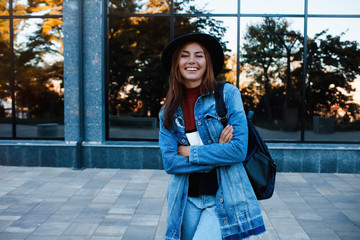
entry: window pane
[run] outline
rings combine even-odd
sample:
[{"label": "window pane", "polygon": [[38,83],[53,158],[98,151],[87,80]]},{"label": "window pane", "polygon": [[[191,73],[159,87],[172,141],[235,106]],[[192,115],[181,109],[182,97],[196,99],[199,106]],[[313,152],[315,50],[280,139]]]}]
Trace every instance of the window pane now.
[{"label": "window pane", "polygon": [[35,16],[39,16],[47,14],[48,15],[61,15],[62,13],[63,0],[42,1],[34,0],[14,0],[13,3],[13,13],[15,16],[18,15],[25,15],[27,14]]},{"label": "window pane", "polygon": [[320,141],[360,141],[360,79],[359,62],[354,60],[360,55],[358,27],[360,23],[360,19],[329,19],[309,18],[308,73],[306,103],[306,121],[307,131],[305,135],[305,140]]},{"label": "window pane", "polygon": [[[266,0],[241,0],[241,13],[273,14],[303,14],[304,12],[304,0],[294,0],[290,1],[286,0],[270,0],[272,1]],[[308,0],[311,1],[313,0]]]},{"label": "window pane", "polygon": [[[301,30],[303,28],[302,21],[298,19],[282,18],[241,18],[241,44],[242,48],[240,85],[245,109],[248,114],[253,115],[253,120],[263,138],[267,140],[300,140],[300,114],[302,71],[302,44],[303,34]],[[290,74],[286,71],[290,66]],[[291,51],[287,54],[286,48]],[[288,56],[290,64],[287,63]]]},{"label": "window pane", "polygon": [[62,19],[24,19],[16,27],[15,33],[16,35],[14,44],[16,57],[15,76],[17,85],[16,100],[17,133],[17,137],[26,138],[64,138],[63,124],[64,120],[63,89],[63,66]]},{"label": "window pane", "polygon": [[313,37],[317,34],[323,31],[327,31],[327,34],[336,35],[342,35],[342,40],[347,40],[360,42],[360,32],[359,30],[360,18],[308,18],[308,36]]},{"label": "window pane", "polygon": [[169,41],[169,18],[161,17],[153,17],[149,18],[137,17],[129,18],[110,18],[109,25],[109,81],[108,85],[109,117],[109,137],[120,139],[141,139],[158,140],[158,114],[167,92],[167,76],[163,69],[161,62],[161,54],[163,49]]},{"label": "window pane", "polygon": [[126,2],[122,0],[109,0],[108,7],[109,5],[109,12],[112,13],[120,14],[145,13],[149,14],[156,13],[169,13],[170,11],[170,0],[164,0],[160,1],[150,0],[151,1],[145,0],[140,0],[128,1]]},{"label": "window pane", "polygon": [[220,1],[203,0],[190,1],[186,2],[178,0],[175,0],[174,3],[175,12],[178,13],[225,13],[223,14],[237,13],[237,4],[238,0],[224,0]]},{"label": "window pane", "polygon": [[308,6],[309,8],[309,13],[312,14],[359,14],[360,12],[360,1],[356,0],[341,0],[343,1],[335,0],[309,0]]},{"label": "window pane", "polygon": [[10,76],[10,41],[9,20],[0,20],[0,32],[1,30],[0,39],[0,98],[0,137],[12,137],[11,116],[11,109],[12,103],[11,99]]}]

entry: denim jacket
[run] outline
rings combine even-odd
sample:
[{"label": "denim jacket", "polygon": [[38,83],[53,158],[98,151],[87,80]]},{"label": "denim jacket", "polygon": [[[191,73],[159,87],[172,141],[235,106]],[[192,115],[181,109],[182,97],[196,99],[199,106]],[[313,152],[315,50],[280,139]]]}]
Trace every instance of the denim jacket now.
[{"label": "denim jacket", "polygon": [[196,126],[204,145],[190,147],[190,157],[184,157],[178,154],[177,150],[179,145],[189,145],[186,136],[182,109],[180,105],[175,115],[173,127],[170,131],[163,126],[163,108],[160,113],[160,124],[159,143],[165,171],[170,175],[167,196],[168,205],[167,210],[167,219],[166,240],[180,240],[181,226],[188,193],[189,173],[198,172],[209,172],[216,167],[219,188],[216,194],[216,211],[220,222],[223,239],[230,240],[241,239],[264,232],[265,228],[258,202],[248,178],[242,162],[246,158],[248,137],[247,122],[239,90],[231,84],[225,84],[223,93],[227,112],[228,124],[234,127],[233,139],[228,143],[218,143],[223,127],[216,112],[214,94],[202,95],[196,101],[194,111]]}]

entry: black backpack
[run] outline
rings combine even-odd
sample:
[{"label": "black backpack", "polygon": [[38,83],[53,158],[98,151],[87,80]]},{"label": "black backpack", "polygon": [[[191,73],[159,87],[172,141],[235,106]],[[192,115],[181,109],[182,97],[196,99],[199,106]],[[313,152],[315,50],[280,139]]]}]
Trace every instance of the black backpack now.
[{"label": "black backpack", "polygon": [[[273,194],[275,185],[276,165],[269,152],[267,146],[261,137],[259,133],[251,121],[247,117],[248,129],[248,146],[247,155],[243,163],[249,179],[258,200],[269,199]],[[221,120],[222,125],[225,127],[228,121],[226,115],[226,109],[223,97],[223,89],[226,82],[217,83],[216,102],[216,111],[219,116]]]}]

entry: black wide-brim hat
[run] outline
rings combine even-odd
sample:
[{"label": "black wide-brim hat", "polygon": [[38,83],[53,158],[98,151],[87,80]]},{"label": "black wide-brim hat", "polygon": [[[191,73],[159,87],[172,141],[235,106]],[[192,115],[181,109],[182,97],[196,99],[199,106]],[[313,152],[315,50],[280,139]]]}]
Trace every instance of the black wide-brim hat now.
[{"label": "black wide-brim hat", "polygon": [[172,57],[177,48],[183,46],[189,42],[195,42],[199,43],[209,51],[213,67],[214,75],[215,77],[220,73],[223,68],[224,62],[224,55],[223,50],[218,40],[212,36],[208,34],[200,33],[191,33],[179,37],[170,42],[164,49],[162,55],[162,62],[163,66],[169,74],[171,70],[172,61]]}]

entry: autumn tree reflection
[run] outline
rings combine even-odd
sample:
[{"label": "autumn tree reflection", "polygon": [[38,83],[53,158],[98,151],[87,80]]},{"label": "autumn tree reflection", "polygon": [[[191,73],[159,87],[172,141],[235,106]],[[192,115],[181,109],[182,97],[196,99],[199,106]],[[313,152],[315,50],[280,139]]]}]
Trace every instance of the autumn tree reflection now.
[{"label": "autumn tree reflection", "polygon": [[[0,72],[2,77],[0,81],[0,97],[3,101],[11,96],[10,92],[14,91],[16,107],[16,117],[23,122],[46,122],[50,120],[57,122],[62,123],[64,111],[63,100],[63,59],[62,18],[55,16],[62,14],[62,0],[41,0],[21,1],[14,0],[12,6],[12,15],[9,16],[9,1],[0,0],[0,15],[8,16],[8,19],[0,21]],[[12,56],[14,64],[13,68],[15,72],[10,72],[10,67],[11,61],[10,56]],[[10,85],[13,80],[15,88],[11,90]],[[13,42],[10,42],[10,34],[12,34]],[[10,29],[10,20],[14,29]],[[13,45],[13,55],[10,46]],[[44,18],[45,15],[52,17]]]}]

